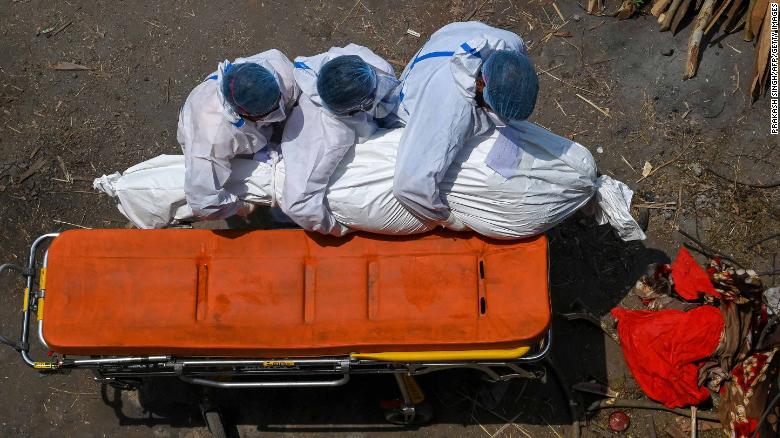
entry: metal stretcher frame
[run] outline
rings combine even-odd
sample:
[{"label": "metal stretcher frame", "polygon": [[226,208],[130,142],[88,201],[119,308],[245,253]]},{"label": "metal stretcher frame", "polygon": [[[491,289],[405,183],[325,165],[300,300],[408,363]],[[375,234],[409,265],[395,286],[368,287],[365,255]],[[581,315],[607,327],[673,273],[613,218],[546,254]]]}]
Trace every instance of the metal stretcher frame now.
[{"label": "metal stretcher frame", "polygon": [[41,235],[32,243],[26,268],[11,264],[0,265],[0,274],[6,270],[15,270],[27,278],[23,295],[22,330],[16,348],[27,365],[42,372],[57,372],[75,369],[93,369],[99,381],[120,383],[145,377],[172,376],[192,384],[221,388],[298,387],[333,387],[347,383],[351,374],[394,374],[399,382],[405,400],[409,400],[399,379],[404,375],[413,376],[452,368],[468,368],[481,371],[494,381],[535,376],[522,367],[542,360],[549,351],[552,339],[551,328],[537,345],[505,350],[445,351],[401,353],[377,353],[314,357],[257,358],[178,357],[170,355],[140,356],[80,357],[56,356],[50,361],[36,361],[30,355],[29,337],[32,315],[36,315],[38,340],[46,350],[50,350],[43,336],[43,315],[46,292],[46,277],[48,250],[44,254],[40,271],[36,263],[42,244],[57,237],[59,233]]}]

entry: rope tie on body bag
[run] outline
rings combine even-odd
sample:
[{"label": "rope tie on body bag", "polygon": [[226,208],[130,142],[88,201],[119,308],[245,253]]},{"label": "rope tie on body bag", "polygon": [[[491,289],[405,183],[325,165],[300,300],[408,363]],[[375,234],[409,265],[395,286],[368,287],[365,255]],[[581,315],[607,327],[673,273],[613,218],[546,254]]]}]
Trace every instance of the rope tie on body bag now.
[{"label": "rope tie on body bag", "polygon": [[271,159],[271,202],[270,206],[273,208],[278,206],[276,187],[276,172],[277,164],[280,160],[280,156],[279,152],[272,148],[269,152]]}]

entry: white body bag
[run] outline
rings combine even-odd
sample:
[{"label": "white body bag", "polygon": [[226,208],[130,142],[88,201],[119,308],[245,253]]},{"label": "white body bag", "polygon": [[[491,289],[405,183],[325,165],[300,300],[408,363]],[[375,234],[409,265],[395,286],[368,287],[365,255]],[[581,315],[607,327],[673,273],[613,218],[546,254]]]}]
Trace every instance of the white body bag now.
[{"label": "white body bag", "polygon": [[[466,145],[450,167],[440,187],[443,197],[454,215],[471,230],[492,238],[513,239],[544,233],[584,206],[593,198],[598,206],[596,217],[600,224],[609,222],[624,240],[644,239],[644,234],[630,214],[631,191],[626,185],[607,176],[596,177],[596,164],[590,152],[580,144],[569,141],[548,142],[547,134],[563,139],[527,121],[527,130],[521,135],[507,137],[498,129],[488,136],[475,138]],[[393,179],[397,147],[403,130],[379,130],[371,139],[354,147],[343,160],[329,182],[326,202],[337,220],[351,229],[390,235],[408,235],[432,230],[439,225],[422,221],[408,211],[393,195]],[[184,160],[182,156],[162,155],[118,173],[95,179],[95,188],[117,199],[119,211],[140,228],[163,228],[174,222],[194,219],[184,195]],[[275,205],[282,199],[285,174],[284,160],[277,160],[275,155],[267,162],[235,158],[226,189],[246,201],[264,205]],[[494,145],[507,140],[517,147],[509,173],[505,170],[499,173],[485,163]]]}]

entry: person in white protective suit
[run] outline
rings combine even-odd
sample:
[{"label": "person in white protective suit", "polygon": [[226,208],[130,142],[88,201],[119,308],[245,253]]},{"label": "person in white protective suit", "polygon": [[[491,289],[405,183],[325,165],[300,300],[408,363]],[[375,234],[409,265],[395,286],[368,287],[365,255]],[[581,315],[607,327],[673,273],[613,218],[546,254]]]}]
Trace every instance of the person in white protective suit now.
[{"label": "person in white protective suit", "polygon": [[[406,129],[399,146],[394,183],[394,195],[422,220],[454,229],[460,229],[465,226],[450,210],[440,195],[440,184],[454,158],[470,138],[490,133],[495,127],[527,119],[535,105],[538,88],[537,76],[528,56],[524,42],[517,34],[476,22],[462,22],[447,25],[435,32],[408,64],[401,77],[398,116],[406,122]],[[502,167],[511,168],[519,150],[507,142],[502,142],[504,150],[496,150],[487,163],[491,168]]]},{"label": "person in white protective suit", "polygon": [[285,195],[281,204],[282,210],[297,224],[307,230],[342,236],[349,230],[334,218],[327,206],[325,192],[329,179],[345,155],[354,145],[365,141],[380,127],[398,127],[398,119],[394,114],[397,104],[397,87],[399,83],[390,64],[367,48],[353,44],[341,48],[335,47],[320,55],[295,58],[294,77],[302,92],[299,102],[288,118],[282,139],[281,148],[286,166]]},{"label": "person in white protective suit", "polygon": [[197,217],[205,219],[223,219],[237,214],[245,216],[255,208],[252,204],[242,201],[223,188],[231,173],[231,160],[238,156],[255,154],[267,147],[275,133],[281,134],[283,123],[298,98],[300,91],[293,78],[293,65],[283,53],[274,49],[253,56],[220,63],[216,72],[209,76],[191,92],[180,112],[177,137],[185,156],[186,164],[185,192],[187,201]]}]

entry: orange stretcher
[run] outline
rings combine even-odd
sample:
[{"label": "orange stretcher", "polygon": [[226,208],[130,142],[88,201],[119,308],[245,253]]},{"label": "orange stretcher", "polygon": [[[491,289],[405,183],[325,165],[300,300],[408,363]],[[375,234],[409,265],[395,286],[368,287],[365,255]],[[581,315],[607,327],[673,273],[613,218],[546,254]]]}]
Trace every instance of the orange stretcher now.
[{"label": "orange stretcher", "polygon": [[[27,268],[5,265],[0,268],[22,271],[28,283],[23,295],[23,329],[17,347],[26,363],[45,372],[77,368],[94,368],[104,379],[121,381],[146,376],[173,375],[192,383],[216,387],[333,386],[345,383],[352,373],[390,373],[409,376],[446,368],[461,367],[477,368],[498,381],[524,374],[520,366],[541,359],[549,348],[550,306],[548,288],[548,248],[544,235],[519,241],[496,241],[472,234],[438,232],[421,236],[391,237],[357,234],[342,238],[316,235],[297,230],[224,231],[179,229],[157,230],[113,230],[76,230],[42,236],[33,244]],[[32,360],[28,338],[36,319],[40,341],[54,359],[44,361]],[[51,241],[40,262],[40,246]]]}]

